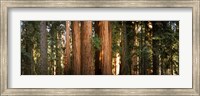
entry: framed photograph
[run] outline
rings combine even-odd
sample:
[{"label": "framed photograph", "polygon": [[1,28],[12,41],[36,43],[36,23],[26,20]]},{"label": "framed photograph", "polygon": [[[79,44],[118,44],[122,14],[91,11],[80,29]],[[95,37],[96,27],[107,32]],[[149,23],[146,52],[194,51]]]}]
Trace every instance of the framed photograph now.
[{"label": "framed photograph", "polygon": [[200,0],[179,0],[175,1],[163,0],[154,1],[150,0],[123,0],[118,0],[114,1],[110,0],[88,0],[84,1],[78,0],[68,0],[64,1],[60,0],[55,1],[49,0],[1,0],[1,6],[0,57],[0,65],[1,78],[0,87],[2,96],[15,95],[105,95],[187,95],[200,96],[199,83],[200,79],[199,74],[199,60],[200,56],[199,47],[199,40],[200,36],[199,32],[199,16]]}]

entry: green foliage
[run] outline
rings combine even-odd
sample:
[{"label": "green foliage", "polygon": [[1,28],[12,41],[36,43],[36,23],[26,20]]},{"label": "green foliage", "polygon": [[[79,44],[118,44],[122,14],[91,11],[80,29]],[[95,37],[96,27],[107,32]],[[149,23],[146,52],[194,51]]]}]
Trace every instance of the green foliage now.
[{"label": "green foliage", "polygon": [[122,50],[120,45],[121,41],[120,29],[122,26],[118,23],[120,22],[113,22],[115,21],[111,22],[112,28],[112,57],[115,57],[117,53],[121,53],[121,49]]},{"label": "green foliage", "polygon": [[101,48],[101,42],[99,37],[96,33],[94,37],[92,37],[92,44],[95,50],[100,50]]},{"label": "green foliage", "polygon": [[[25,72],[27,70],[31,70],[32,75],[33,74],[37,74],[34,69],[36,64],[38,61],[35,56],[39,56],[35,54],[34,55],[33,50],[36,51],[38,51],[39,43],[38,45],[39,41],[39,25],[38,27],[39,22],[35,21],[22,21],[21,24],[21,58],[22,58],[21,60],[22,68],[25,67],[26,67],[26,70],[22,70],[24,74],[30,74]],[[31,68],[30,66],[31,64]],[[28,66],[30,67],[27,67]]]},{"label": "green foliage", "polygon": [[[179,54],[179,34],[178,30],[175,30],[171,28],[171,26],[175,27],[174,26],[169,24],[174,23],[172,22],[163,22],[162,21],[162,25],[165,27],[160,28],[160,32],[157,35],[157,37],[160,39],[155,39],[159,41],[159,48],[153,48],[153,50],[157,50],[160,55],[161,58],[164,59],[163,64],[165,69],[170,68],[171,64],[172,65],[176,67],[179,67],[179,60],[178,62]],[[172,70],[174,70],[177,75],[178,73],[177,69],[179,68],[175,68]],[[177,22],[173,22],[175,23],[177,23]],[[175,26],[178,27],[180,26]]]},{"label": "green foliage", "polygon": [[30,61],[32,57],[32,56],[33,55],[27,52],[26,51],[24,48],[21,48],[21,54],[22,58],[26,58],[27,57]]},{"label": "green foliage", "polygon": [[[130,67],[133,62],[133,56],[137,56],[139,58],[139,62],[137,58],[137,63],[136,67],[139,68],[146,66],[147,69],[153,69],[153,54],[159,56],[159,65],[163,64],[162,65],[164,69],[169,69],[172,64],[175,68],[173,69],[175,74],[179,74],[179,21],[155,21],[152,23],[156,23],[161,22],[158,24],[153,24],[153,29],[147,27],[148,23],[147,21],[113,21],[109,23],[111,23],[112,29],[112,58],[116,58],[116,54],[122,54],[122,45],[123,47],[122,40],[123,40],[122,33],[126,27],[126,32],[125,36],[127,40],[125,49],[126,53],[125,59],[128,66]],[[27,59],[32,62],[34,71],[34,75],[39,73],[40,47],[40,32],[39,27],[40,21],[21,21],[21,58],[22,68],[27,70],[31,68],[27,68]],[[65,32],[65,21],[47,21],[47,33],[48,31],[47,43],[48,49],[47,49],[49,69],[50,74],[53,74],[54,66],[62,70],[61,66],[61,58],[64,53],[65,55],[65,50],[61,44],[62,42],[61,37]],[[93,27],[93,36],[91,40],[93,48],[92,50],[94,53],[99,50],[101,50],[101,40],[98,35],[94,31],[94,25]],[[157,41],[158,47],[153,47],[152,41]],[[137,23],[138,31],[136,34],[134,24]],[[127,74],[129,74],[131,68],[127,68]],[[135,37],[137,40],[137,46],[135,43]],[[72,54],[70,54],[70,58],[72,58]],[[122,22],[126,24],[123,26]],[[95,60],[95,58],[97,57],[93,56]],[[114,65],[111,67],[114,68]],[[140,31],[139,29],[140,26]]]}]

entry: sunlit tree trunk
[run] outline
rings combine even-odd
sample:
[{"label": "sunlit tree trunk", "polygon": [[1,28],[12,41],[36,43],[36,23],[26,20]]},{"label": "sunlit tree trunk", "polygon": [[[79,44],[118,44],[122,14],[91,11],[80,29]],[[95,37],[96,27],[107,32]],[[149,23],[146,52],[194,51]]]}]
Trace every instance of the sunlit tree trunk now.
[{"label": "sunlit tree trunk", "polygon": [[92,37],[92,21],[82,21],[81,24],[81,61],[82,65],[80,66],[82,66],[81,73],[84,75],[92,75],[96,73],[94,72],[95,70],[93,62],[92,43],[91,41]]},{"label": "sunlit tree trunk", "polygon": [[40,34],[41,32],[40,37],[40,74],[43,75],[47,75],[48,74],[48,70],[47,55],[47,37],[46,26],[46,22],[45,21],[41,21],[40,24]]},{"label": "sunlit tree trunk", "polygon": [[64,70],[64,74],[70,74],[70,67],[71,69],[70,62],[70,21],[66,21],[66,39],[65,37],[66,41],[66,45],[64,46],[66,46],[65,51],[65,59]]},{"label": "sunlit tree trunk", "polygon": [[73,58],[72,60],[73,64],[72,66],[73,74],[76,75],[81,75],[81,47],[80,43],[81,45],[80,36],[81,32],[80,31],[79,22],[77,21],[73,21],[72,24],[72,46],[73,52],[72,50],[73,54]]},{"label": "sunlit tree trunk", "polygon": [[109,22],[107,21],[100,21],[99,24],[100,37],[101,43],[101,54],[100,52],[101,58],[101,63],[102,61],[101,66],[101,70],[103,75],[111,75],[112,73],[112,63],[111,48],[112,50],[111,45],[111,29],[109,29],[110,25],[109,27]]}]

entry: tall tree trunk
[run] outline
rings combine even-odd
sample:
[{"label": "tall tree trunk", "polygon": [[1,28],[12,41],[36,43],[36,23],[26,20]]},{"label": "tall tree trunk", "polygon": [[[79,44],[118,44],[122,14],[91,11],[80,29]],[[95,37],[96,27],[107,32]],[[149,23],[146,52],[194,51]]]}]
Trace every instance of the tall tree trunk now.
[{"label": "tall tree trunk", "polygon": [[[140,72],[139,73],[140,75],[144,75],[144,70],[143,72],[144,68],[143,60],[144,58],[142,49],[143,47],[143,30],[142,29],[144,28],[141,28],[140,35],[140,42],[139,46],[140,50],[140,59],[139,68]],[[141,26],[142,26],[142,25],[141,24]]]},{"label": "tall tree trunk", "polygon": [[95,70],[93,62],[92,43],[91,41],[92,37],[92,21],[82,21],[81,24],[81,60],[82,66],[81,73],[84,75],[91,75],[95,74],[94,70]]},{"label": "tall tree trunk", "polygon": [[[153,46],[152,41],[153,43],[153,28],[152,30],[153,27],[152,22],[149,22],[148,26],[150,30],[149,34],[149,38],[150,50],[153,51],[152,46]],[[152,63],[153,60],[153,56],[152,58],[153,54],[152,51],[149,55],[150,59],[149,62],[152,62],[150,63],[152,66],[153,62]],[[151,75],[153,74],[153,68],[152,70],[151,66],[146,70],[148,70],[148,74]]]},{"label": "tall tree trunk", "polygon": [[46,26],[46,22],[45,21],[41,21],[40,24],[40,34],[41,32],[40,39],[40,67],[41,65],[40,70],[40,74],[43,75],[47,75],[48,74],[48,70],[47,55],[47,37]]},{"label": "tall tree trunk", "polygon": [[81,32],[80,31],[79,22],[77,21],[73,21],[72,24],[72,42],[73,56],[73,62],[72,60],[73,64],[72,66],[73,74],[76,75],[81,75],[81,47],[80,43],[81,45],[80,36]]},{"label": "tall tree trunk", "polygon": [[[101,62],[102,60],[101,66],[101,70],[103,75],[112,75],[112,67],[111,48],[112,50],[111,45],[111,32],[110,32],[109,31],[109,22],[107,21],[100,21],[99,24],[100,37],[101,41],[101,57],[102,55]],[[111,28],[110,30],[111,31]]]},{"label": "tall tree trunk", "polygon": [[66,43],[65,47],[66,45],[65,54],[65,61],[64,70],[64,74],[70,74],[70,70],[71,66],[70,61],[70,22],[68,21],[66,21]]},{"label": "tall tree trunk", "polygon": [[122,49],[121,58],[120,73],[122,75],[127,75],[128,73],[129,68],[128,70],[129,67],[127,63],[127,58],[126,60],[127,54],[127,36],[126,27],[126,23],[124,20],[122,23],[122,36],[121,34],[122,38],[121,37],[122,41],[121,43]]},{"label": "tall tree trunk", "polygon": [[137,69],[138,63],[138,58],[137,54],[138,40],[137,36],[138,32],[138,23],[134,22],[133,26],[133,30],[134,34],[133,32],[134,35],[133,39],[134,45],[134,47],[132,51],[132,54],[134,54],[132,57],[132,69],[130,70],[132,70],[131,74],[133,75],[137,75],[138,74],[137,70],[138,72],[138,67]]},{"label": "tall tree trunk", "polygon": [[[159,55],[158,51],[159,47],[159,41],[155,38],[154,38],[152,42],[153,46],[153,75],[159,75]],[[158,26],[158,22],[152,22],[153,24],[153,37],[156,37],[158,36],[158,32],[157,32],[159,28]]]}]

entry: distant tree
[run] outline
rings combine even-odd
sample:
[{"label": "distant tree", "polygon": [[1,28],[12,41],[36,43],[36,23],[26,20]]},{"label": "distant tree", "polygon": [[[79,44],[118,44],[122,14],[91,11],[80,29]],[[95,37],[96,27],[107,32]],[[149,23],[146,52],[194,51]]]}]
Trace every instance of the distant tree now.
[{"label": "distant tree", "polygon": [[179,74],[179,21],[111,21],[113,22],[107,21],[21,21],[21,75],[34,75],[38,74],[43,75],[63,75],[61,74],[70,75],[113,75],[131,75],[175,75]]},{"label": "distant tree", "polygon": [[118,75],[120,71],[120,67],[119,69],[120,65],[121,61],[120,63],[121,54],[120,56],[121,48],[120,44],[121,42],[121,33],[120,29],[121,31],[121,26],[120,22],[113,21],[109,23],[111,23],[112,30],[111,28],[112,32],[112,36],[111,34],[112,38],[111,40],[112,45],[111,49],[112,47],[112,57],[113,63],[112,61],[113,65],[114,68],[113,69],[113,74],[114,74]]},{"label": "distant tree", "polygon": [[65,47],[65,59],[64,70],[64,74],[68,75],[67,74],[69,75],[70,73],[71,64],[70,61],[70,21],[66,21],[66,29],[65,27],[66,31],[65,29],[66,33],[65,38],[66,42]]},{"label": "distant tree", "polygon": [[153,39],[152,43],[153,49],[153,75],[159,75],[159,31],[161,30],[160,27],[162,26],[161,23],[162,22],[156,21],[151,23],[153,23]]},{"label": "distant tree", "polygon": [[48,75],[48,70],[47,55],[47,36],[46,25],[46,21],[41,21],[40,24],[40,34],[41,32],[40,37],[40,74],[43,75]]},{"label": "distant tree", "polygon": [[58,26],[56,27],[58,27],[56,31],[56,45],[55,43],[56,48],[55,53],[56,51],[56,75],[61,75],[62,74],[61,61],[61,53],[60,55],[61,51],[61,36],[60,23],[58,23]]},{"label": "distant tree", "polygon": [[138,67],[137,69],[138,65],[138,57],[139,59],[137,52],[139,44],[138,46],[139,42],[138,44],[138,37],[137,36],[139,32],[138,30],[139,28],[138,22],[134,22],[133,25],[133,48],[131,52],[132,52],[132,70],[131,74],[136,75],[138,74]]},{"label": "distant tree", "polygon": [[145,43],[146,47],[145,45],[146,49],[145,54],[146,61],[144,61],[148,63],[146,65],[146,69],[145,72],[146,70],[146,75],[152,75],[153,74],[152,71],[153,73],[152,68],[152,53],[153,55],[152,48],[152,33],[153,35],[152,30],[153,26],[151,21],[147,21],[149,22],[145,22],[145,31],[146,29],[145,36],[145,40],[146,42]]},{"label": "distant tree", "polygon": [[33,50],[35,49],[34,47],[34,43],[36,43],[35,38],[32,36],[37,34],[35,33],[37,33],[35,29],[34,22],[31,22],[25,21],[20,23],[22,23],[21,29],[22,28],[21,32],[22,31],[21,35],[22,33],[21,40],[22,44],[21,45],[21,55],[22,59],[21,62],[22,66],[21,68],[22,72],[21,70],[22,73],[20,74],[27,75],[35,74],[34,70],[35,64],[33,58]]},{"label": "distant tree", "polygon": [[[53,22],[49,22],[49,30],[50,28],[49,35],[50,36],[49,41],[51,42],[49,46],[50,46],[50,50],[49,55],[50,56],[49,61],[50,66],[49,67],[49,74],[53,75],[54,73],[54,60],[55,56],[54,55],[55,49],[54,48],[55,38],[54,34],[56,33],[55,30],[56,30],[56,26]],[[51,23],[51,27],[50,25]]]},{"label": "distant tree", "polygon": [[120,70],[120,74],[123,75],[130,74],[128,73],[129,69],[129,66],[127,62],[127,32],[126,25],[126,21],[122,21],[122,27],[120,31],[121,31],[121,49],[122,47],[121,55],[121,59]]}]

